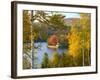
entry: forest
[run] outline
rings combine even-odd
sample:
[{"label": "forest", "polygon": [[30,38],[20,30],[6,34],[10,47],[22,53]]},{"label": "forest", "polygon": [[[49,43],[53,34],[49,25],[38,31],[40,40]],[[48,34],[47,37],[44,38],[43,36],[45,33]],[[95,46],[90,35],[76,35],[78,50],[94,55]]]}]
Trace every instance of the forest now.
[{"label": "forest", "polygon": [[[80,18],[76,19],[78,18],[67,19],[66,16],[67,15],[62,14],[65,12],[49,11],[42,11],[36,10],[38,11],[30,10],[23,10],[23,69],[44,68],[49,68],[66,67],[89,66],[91,65],[91,24],[90,26],[91,20],[90,22],[91,15],[88,13],[78,13],[80,17]],[[45,46],[47,50],[45,52]],[[52,52],[49,51],[53,50],[52,51]],[[41,51],[40,52],[40,53],[37,52]],[[69,20],[69,24],[68,22]],[[43,57],[40,57],[41,56]]]}]

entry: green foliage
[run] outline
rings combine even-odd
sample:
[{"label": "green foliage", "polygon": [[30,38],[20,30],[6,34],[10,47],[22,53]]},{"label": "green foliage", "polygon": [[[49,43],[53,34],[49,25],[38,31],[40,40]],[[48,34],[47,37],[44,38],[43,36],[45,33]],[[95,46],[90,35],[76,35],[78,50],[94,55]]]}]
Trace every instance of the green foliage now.
[{"label": "green foliage", "polygon": [[63,29],[63,27],[65,27],[64,21],[64,17],[66,17],[60,14],[53,14],[53,15],[48,18],[50,18],[49,22],[50,22],[52,26],[53,24],[53,26],[56,30],[58,28]]},{"label": "green foliage", "polygon": [[85,61],[84,59],[85,66],[90,66],[91,64],[91,58],[90,51],[86,50],[84,55],[85,57]]},{"label": "green foliage", "polygon": [[50,34],[48,33],[59,35],[60,34],[64,35],[65,33],[66,32],[62,30],[67,30],[68,29],[69,31],[69,25],[68,27],[65,23],[65,16],[59,13],[55,12],[51,12],[37,11],[32,11],[34,12],[33,17],[33,22],[32,20],[33,24],[33,28],[32,26],[33,30],[33,35],[36,37],[33,39],[37,40],[41,39],[45,41],[47,41],[47,39]]},{"label": "green foliage", "polygon": [[48,60],[48,55],[49,54],[45,53],[42,61],[42,68],[47,68],[48,66],[49,58]]},{"label": "green foliage", "polygon": [[65,53],[64,52],[61,56],[60,66],[63,67],[69,66],[70,62],[69,59],[70,61],[70,57],[67,57]]},{"label": "green foliage", "polygon": [[51,59],[50,58],[51,64],[51,66],[54,67],[59,67],[59,65],[60,59],[58,58],[60,58],[58,53],[56,52],[54,53],[53,54],[53,55]]},{"label": "green foliage", "polygon": [[58,36],[59,45],[61,45],[58,47],[63,48],[64,48],[68,46],[68,42],[66,40],[66,35],[60,34]]},{"label": "green foliage", "polygon": [[70,67],[79,66],[81,64],[79,63],[78,62],[79,57],[78,59],[79,55],[77,58],[72,56],[67,52],[68,53],[63,53],[61,59],[61,67]]}]

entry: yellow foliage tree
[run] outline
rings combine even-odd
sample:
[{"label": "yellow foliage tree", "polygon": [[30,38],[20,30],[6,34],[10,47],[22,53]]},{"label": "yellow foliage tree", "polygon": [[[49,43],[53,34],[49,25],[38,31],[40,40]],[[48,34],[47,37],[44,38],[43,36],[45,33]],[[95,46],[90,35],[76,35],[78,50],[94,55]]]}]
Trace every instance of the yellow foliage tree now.
[{"label": "yellow foliage tree", "polygon": [[29,11],[25,10],[23,12],[23,38],[24,42],[30,42],[31,40],[31,24]]},{"label": "yellow foliage tree", "polygon": [[81,47],[80,43],[81,39],[80,37],[80,33],[76,27],[74,25],[71,29],[71,32],[67,37],[69,44],[69,54],[74,57],[78,55],[79,52]]},{"label": "yellow foliage tree", "polygon": [[85,64],[85,62],[87,66],[87,63],[91,62],[89,61],[90,59],[90,55],[89,57],[90,53],[90,40],[91,42],[90,37],[91,39],[90,34],[90,14],[86,13],[81,13],[80,16],[80,21],[79,26],[75,25],[74,21],[73,23],[73,27],[72,25],[70,33],[67,34],[67,39],[69,43],[69,51],[68,49],[69,54],[73,57],[75,57],[79,54],[82,54],[83,58],[82,62],[83,60],[83,67]]},{"label": "yellow foliage tree", "polygon": [[30,49],[31,51],[31,45],[27,44],[30,42],[31,42],[31,24],[29,11],[25,10],[23,12],[23,55],[25,54],[26,55],[30,57],[27,57],[23,56],[23,65],[23,69],[30,69],[32,67],[31,64],[31,63],[28,58],[32,57],[31,56],[28,52]]},{"label": "yellow foliage tree", "polygon": [[91,39],[90,41],[91,35],[90,37],[91,32],[90,34],[91,30],[90,32],[91,28],[91,23],[90,25],[91,21],[90,22],[91,18],[90,20],[91,16],[89,13],[81,13],[80,16],[81,32],[82,32],[81,37],[81,38],[83,42],[80,44],[82,44],[83,58],[84,64],[82,65],[90,65],[90,51],[91,45],[90,47]]},{"label": "yellow foliage tree", "polygon": [[83,38],[81,39],[85,40],[84,42],[84,46],[88,51],[90,48],[90,27],[91,25],[90,24],[91,20],[90,22],[91,18],[90,20],[90,14],[86,13],[85,15],[85,13],[81,13],[80,16],[81,17],[80,22],[81,26],[82,30],[81,28],[83,35],[82,33],[83,37],[82,35]]}]

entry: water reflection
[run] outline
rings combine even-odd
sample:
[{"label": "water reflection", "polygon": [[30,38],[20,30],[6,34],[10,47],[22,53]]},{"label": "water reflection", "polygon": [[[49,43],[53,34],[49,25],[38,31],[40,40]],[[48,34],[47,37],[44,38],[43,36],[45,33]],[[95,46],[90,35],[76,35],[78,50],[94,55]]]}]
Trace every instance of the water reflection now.
[{"label": "water reflection", "polygon": [[64,48],[52,49],[47,47],[47,43],[45,42],[36,42],[35,44],[34,42],[34,47],[35,47],[33,51],[34,51],[34,53],[37,58],[37,60],[34,60],[34,63],[37,63],[37,68],[41,68],[41,64],[44,54],[47,53],[50,60],[50,58],[51,58],[53,53],[56,52],[60,54],[64,53],[65,51],[66,53],[66,48]]}]

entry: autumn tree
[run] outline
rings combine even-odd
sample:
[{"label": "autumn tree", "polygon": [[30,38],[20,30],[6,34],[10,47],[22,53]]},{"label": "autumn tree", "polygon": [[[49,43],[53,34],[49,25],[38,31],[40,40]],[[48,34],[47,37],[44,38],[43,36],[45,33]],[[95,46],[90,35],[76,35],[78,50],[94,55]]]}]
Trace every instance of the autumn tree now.
[{"label": "autumn tree", "polygon": [[[90,14],[86,13],[80,13],[80,21],[79,26],[76,26],[74,22],[73,23],[73,27],[72,25],[70,33],[67,34],[67,38],[69,45],[69,49],[68,53],[73,56],[75,62],[75,59],[77,63],[74,64],[77,65],[81,65],[85,66],[86,65],[90,65]],[[81,61],[78,60],[79,58],[80,60]]]},{"label": "autumn tree", "polygon": [[[31,42],[31,24],[29,11],[25,10],[23,12],[23,69],[30,69],[31,67],[31,61],[30,63],[29,58],[31,58],[31,55],[28,51],[32,50],[31,49],[31,45],[27,44],[30,42]],[[24,56],[27,55],[26,57]]]},{"label": "autumn tree", "polygon": [[23,39],[24,41],[22,42],[31,42],[31,24],[29,11],[25,10],[23,12]]},{"label": "autumn tree", "polygon": [[80,36],[80,32],[79,32],[77,27],[75,26],[74,25],[71,29],[70,34],[67,35],[67,37],[69,44],[69,51],[70,55],[74,56],[73,57],[77,56],[77,55],[79,52],[81,47],[80,43],[81,39]]},{"label": "autumn tree", "polygon": [[90,34],[90,28],[91,30],[90,26],[91,28],[90,21],[91,23],[90,19],[91,21],[90,16],[90,14],[88,13],[81,13],[80,16],[81,32],[82,32],[81,37],[82,41],[82,45],[83,57],[83,61],[84,61],[83,65],[90,65],[90,44],[91,42],[90,37],[91,39]]}]

